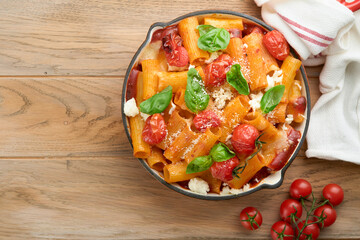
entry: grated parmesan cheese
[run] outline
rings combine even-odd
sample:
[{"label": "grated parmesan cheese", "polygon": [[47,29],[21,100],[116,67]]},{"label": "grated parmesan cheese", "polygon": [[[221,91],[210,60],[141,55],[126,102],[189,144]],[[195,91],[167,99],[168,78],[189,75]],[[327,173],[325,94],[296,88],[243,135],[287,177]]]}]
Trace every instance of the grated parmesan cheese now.
[{"label": "grated parmesan cheese", "polygon": [[292,114],[288,114],[285,120],[285,124],[286,123],[290,125],[294,119]]},{"label": "grated parmesan cheese", "polygon": [[267,91],[276,85],[276,84],[281,83],[282,83],[283,78],[282,71],[283,70],[277,70],[279,71],[274,71],[274,72],[272,76],[268,75],[267,74],[267,79],[268,85],[265,90],[266,91]]},{"label": "grated parmesan cheese", "polygon": [[134,98],[129,99],[131,100],[126,101],[125,105],[124,106],[124,112],[126,116],[130,117],[134,117],[139,114],[139,109],[137,107],[136,102]]},{"label": "grated parmesan cheese", "polygon": [[207,60],[203,61],[207,64],[210,64],[211,63],[219,57],[222,53],[221,51],[216,51],[218,52],[212,52],[210,56]]},{"label": "grated parmesan cheese", "polygon": [[230,88],[221,88],[218,90],[214,90],[211,94],[214,99],[214,101],[215,107],[219,109],[220,110],[224,108],[226,104],[226,101],[231,99],[233,96],[233,95]]},{"label": "grated parmesan cheese", "polygon": [[248,45],[245,43],[242,45],[246,48],[248,48]]},{"label": "grated parmesan cheese", "polygon": [[189,71],[191,68],[195,68],[195,66],[190,64],[189,65],[189,69],[188,67]]},{"label": "grated parmesan cheese", "polygon": [[145,113],[140,112],[140,115],[144,122],[145,121],[146,121],[148,117],[152,116]]},{"label": "grated parmesan cheese", "polygon": [[257,94],[250,94],[251,101],[250,99],[249,103],[251,108],[255,111],[256,109],[260,109],[260,102],[263,96],[263,94],[264,93],[260,92]]},{"label": "grated parmesan cheese", "polygon": [[176,108],[176,105],[172,103],[174,102],[171,101],[171,108],[170,108],[168,113],[171,115]]},{"label": "grated parmesan cheese", "polygon": [[199,141],[200,139],[200,137],[198,137],[192,141],[186,149],[180,158],[183,159],[185,159],[185,157],[193,148]]},{"label": "grated parmesan cheese", "polygon": [[194,192],[204,195],[206,195],[210,190],[209,184],[204,180],[200,178],[191,178],[188,184],[189,189]]},{"label": "grated parmesan cheese", "polygon": [[295,82],[295,85],[299,87],[299,91],[300,89],[301,91],[302,87],[298,82]]}]

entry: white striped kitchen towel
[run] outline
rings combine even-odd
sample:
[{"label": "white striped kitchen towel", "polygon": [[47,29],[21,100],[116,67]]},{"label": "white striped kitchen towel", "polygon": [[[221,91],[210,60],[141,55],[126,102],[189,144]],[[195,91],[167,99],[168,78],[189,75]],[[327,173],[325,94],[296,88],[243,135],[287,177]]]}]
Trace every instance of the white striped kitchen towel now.
[{"label": "white striped kitchen towel", "polygon": [[347,8],[335,0],[255,0],[256,4],[262,7],[262,16],[265,22],[283,33],[289,43],[299,54],[303,60],[309,59],[304,65],[318,65],[324,63],[325,57],[330,49],[328,49],[329,45],[340,35],[346,33],[350,28],[354,20],[353,13]]}]

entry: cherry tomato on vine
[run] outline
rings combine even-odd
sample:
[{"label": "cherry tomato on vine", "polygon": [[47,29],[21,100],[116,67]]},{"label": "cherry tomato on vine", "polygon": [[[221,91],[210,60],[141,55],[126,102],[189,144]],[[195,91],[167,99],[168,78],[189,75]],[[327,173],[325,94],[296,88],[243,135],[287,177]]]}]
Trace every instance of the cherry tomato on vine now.
[{"label": "cherry tomato on vine", "polygon": [[241,223],[246,229],[250,230],[254,230],[259,229],[262,223],[262,216],[261,214],[256,208],[252,207],[247,207],[243,209],[240,214],[240,219]]},{"label": "cherry tomato on vine", "polygon": [[343,200],[344,196],[344,192],[342,188],[339,185],[335,184],[329,184],[325,186],[322,193],[325,199],[328,199],[330,203],[334,206],[336,206],[340,204]]},{"label": "cherry tomato on vine", "polygon": [[252,153],[255,149],[255,143],[256,139],[260,136],[258,129],[253,126],[248,124],[241,124],[234,129],[231,140],[232,145],[236,152],[240,154],[248,155]]},{"label": "cherry tomato on vine", "polygon": [[[291,214],[295,214],[296,217],[301,218],[302,214],[302,206],[300,202],[294,199],[288,199],[284,201],[283,202],[280,207],[280,216],[282,220],[287,222],[289,223],[293,222],[291,220]],[[297,218],[294,219],[297,220]]]},{"label": "cherry tomato on vine", "polygon": [[165,137],[167,133],[165,120],[164,119],[161,114],[157,113],[156,113],[147,118],[142,134],[142,137],[145,142],[151,145],[154,145],[160,143]]},{"label": "cherry tomato on vine", "polygon": [[222,180],[223,182],[227,182],[233,179],[232,172],[235,167],[241,162],[239,160],[236,156],[232,158],[222,162],[214,162],[210,168],[211,173],[213,177]]},{"label": "cherry tomato on vine", "polygon": [[[320,233],[320,229],[318,225],[313,223],[313,221],[309,220],[308,219],[307,224],[308,224],[304,229],[299,238],[299,240],[306,240],[310,239],[315,240],[317,239]],[[297,224],[296,233],[296,235],[300,235],[298,234],[300,233],[298,229],[302,230],[302,229],[305,224],[306,220],[303,220]],[[311,238],[309,237],[311,234]],[[312,223],[314,224],[309,224]]]},{"label": "cherry tomato on vine", "polygon": [[273,240],[293,240],[294,236],[294,231],[290,223],[282,221],[277,221],[279,222],[274,223],[271,228],[271,236]]},{"label": "cherry tomato on vine", "polygon": [[331,225],[335,222],[337,216],[336,211],[334,208],[327,204],[325,204],[325,205],[318,208],[314,211],[314,215],[318,217],[315,220],[323,219],[323,222],[318,224],[321,227],[327,227]]},{"label": "cherry tomato on vine", "polygon": [[275,58],[282,61],[289,55],[290,51],[289,45],[287,41],[283,35],[278,31],[274,30],[269,32],[265,35],[263,39],[263,43],[271,55]]},{"label": "cherry tomato on vine", "polygon": [[220,125],[221,121],[217,114],[214,112],[210,110],[206,110],[201,112],[194,117],[193,122],[196,129],[202,132],[203,132],[209,127],[216,127]]},{"label": "cherry tomato on vine", "polygon": [[300,199],[301,197],[306,198],[311,194],[312,190],[311,184],[307,181],[304,179],[297,179],[291,184],[290,189],[290,195],[291,197],[296,199]]},{"label": "cherry tomato on vine", "polygon": [[206,67],[204,71],[205,73],[205,86],[219,86],[223,84],[225,82],[226,78],[226,74],[229,70],[231,66],[232,62],[231,56],[227,54],[223,54],[218,57],[218,58],[208,65]]}]

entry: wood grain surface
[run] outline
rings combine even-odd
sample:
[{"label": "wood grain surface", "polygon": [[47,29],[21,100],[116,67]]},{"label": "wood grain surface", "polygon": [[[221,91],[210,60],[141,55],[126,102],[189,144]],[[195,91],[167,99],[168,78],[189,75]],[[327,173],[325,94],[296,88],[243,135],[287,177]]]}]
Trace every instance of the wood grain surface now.
[{"label": "wood grain surface", "polygon": [[[123,78],[131,58],[144,39],[150,24],[160,21],[165,22],[192,11],[210,9],[224,9],[237,11],[261,18],[260,9],[250,0],[206,1],[188,0],[165,1],[95,0],[1,0],[0,6],[0,239],[228,239],[269,239],[270,226],[279,218],[278,213],[281,202],[288,197],[288,187],[295,178],[305,178],[312,183],[315,195],[319,197],[323,186],[331,182],[339,183],[345,190],[345,201],[337,208],[338,218],[335,224],[321,232],[321,239],[360,239],[360,166],[345,162],[305,159],[305,145],[286,173],[285,181],[279,189],[263,190],[242,198],[223,201],[208,201],[189,198],[166,188],[154,179],[133,156],[122,125],[120,104]],[[250,205],[260,209],[264,218],[263,225],[258,231],[250,232],[243,229],[238,219],[239,212],[245,207]],[[320,67],[306,68],[309,78],[313,105],[320,95],[318,88]]]}]

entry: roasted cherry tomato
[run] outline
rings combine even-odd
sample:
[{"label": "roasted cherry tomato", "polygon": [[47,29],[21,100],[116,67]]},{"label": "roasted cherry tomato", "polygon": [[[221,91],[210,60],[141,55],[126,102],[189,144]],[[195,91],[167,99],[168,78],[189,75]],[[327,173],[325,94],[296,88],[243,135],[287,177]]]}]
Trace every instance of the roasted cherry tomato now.
[{"label": "roasted cherry tomato", "polygon": [[247,124],[241,124],[234,129],[231,140],[232,145],[236,152],[240,154],[248,155],[252,153],[256,147],[255,144],[256,139],[259,137],[259,132],[254,126]]},{"label": "roasted cherry tomato", "polygon": [[165,52],[165,56],[169,65],[179,67],[183,67],[187,65],[189,61],[189,59],[188,54],[186,50],[183,46],[181,46],[182,41],[180,36],[172,33],[173,34],[167,35],[162,39],[163,43],[163,48]]},{"label": "roasted cherry tomato", "polygon": [[294,231],[292,227],[289,223],[282,221],[278,221],[272,225],[271,232],[271,236],[273,240],[280,240],[278,239],[285,240],[293,240],[294,236]]},{"label": "roasted cherry tomato", "polygon": [[275,58],[282,61],[289,55],[290,51],[289,45],[285,38],[279,31],[275,30],[269,32],[265,35],[263,39],[263,43],[271,55]]},{"label": "roasted cherry tomato", "polygon": [[319,225],[321,227],[327,227],[331,225],[335,222],[337,215],[336,211],[334,208],[327,204],[325,204],[325,205],[318,208],[314,211],[314,215],[318,218],[314,220],[324,219],[323,220]]},{"label": "roasted cherry tomato", "polygon": [[187,52],[186,50],[182,45],[182,40],[179,34],[178,33],[178,29],[176,25],[174,25],[163,29],[162,34],[162,48],[163,48],[165,52],[165,56],[169,65],[179,67],[183,67],[187,65],[189,61],[189,57]]},{"label": "roasted cherry tomato", "polygon": [[343,200],[344,196],[344,192],[342,188],[339,185],[335,184],[329,184],[325,186],[322,193],[325,199],[328,199],[330,203],[334,206],[336,206],[340,204]]},{"label": "roasted cherry tomato", "polygon": [[311,184],[307,181],[304,179],[297,179],[291,184],[290,189],[290,195],[291,197],[296,199],[300,199],[301,197],[306,198],[311,195],[312,189]]},{"label": "roasted cherry tomato", "polygon": [[206,67],[204,73],[205,71],[205,85],[208,86],[219,86],[223,84],[226,79],[226,74],[228,70],[229,72],[230,66],[231,68],[232,61],[231,57],[227,54],[223,54],[218,57],[218,58],[208,65]]},{"label": "roasted cherry tomato", "polygon": [[165,121],[161,114],[157,113],[147,118],[142,134],[142,137],[145,142],[151,145],[157,144],[161,142],[165,137],[167,133]]},{"label": "roasted cherry tomato", "polygon": [[233,179],[232,172],[235,167],[240,163],[238,158],[236,157],[234,157],[232,158],[222,162],[214,162],[211,167],[210,170],[213,177],[222,180],[223,182],[227,182],[232,180]]},{"label": "roasted cherry tomato", "polygon": [[307,102],[305,97],[304,96],[300,96],[302,97],[298,97],[295,101],[292,102],[294,110],[299,114],[304,114],[306,107],[306,102]]},{"label": "roasted cherry tomato", "polygon": [[221,122],[220,119],[216,113],[210,110],[206,110],[201,112],[194,117],[193,121],[195,128],[202,132],[203,132],[207,129],[206,128],[216,127],[219,126]]},{"label": "roasted cherry tomato", "polygon": [[265,31],[259,27],[254,25],[250,25],[244,24],[243,36],[248,35],[252,33],[259,33],[264,34]]},{"label": "roasted cherry tomato", "polygon": [[[302,240],[306,240],[310,239],[315,240],[317,239],[320,233],[320,229],[318,225],[316,224],[311,224],[309,223],[313,223],[313,221],[309,220],[308,219],[308,223],[309,225],[306,226],[301,234],[299,239]],[[306,221],[306,220],[302,221],[297,224],[296,232],[296,235],[299,235],[299,230],[297,229],[302,229]],[[308,236],[312,235],[311,236],[311,237]]]},{"label": "roasted cherry tomato", "polygon": [[[291,214],[295,214],[298,218],[301,218],[302,214],[302,206],[299,201],[298,201],[294,199],[288,199],[284,201],[283,202],[280,207],[280,216],[282,220],[290,223],[292,222],[291,219]],[[296,217],[295,220],[297,220]]]},{"label": "roasted cherry tomato", "polygon": [[228,31],[230,34],[230,38],[242,38],[242,34],[241,30],[237,29],[233,29],[235,28],[231,29],[228,29]]},{"label": "roasted cherry tomato", "polygon": [[262,216],[261,214],[256,208],[252,207],[247,207],[243,209],[240,214],[240,219],[241,223],[246,229],[251,230],[255,230],[259,228],[262,224]]}]

